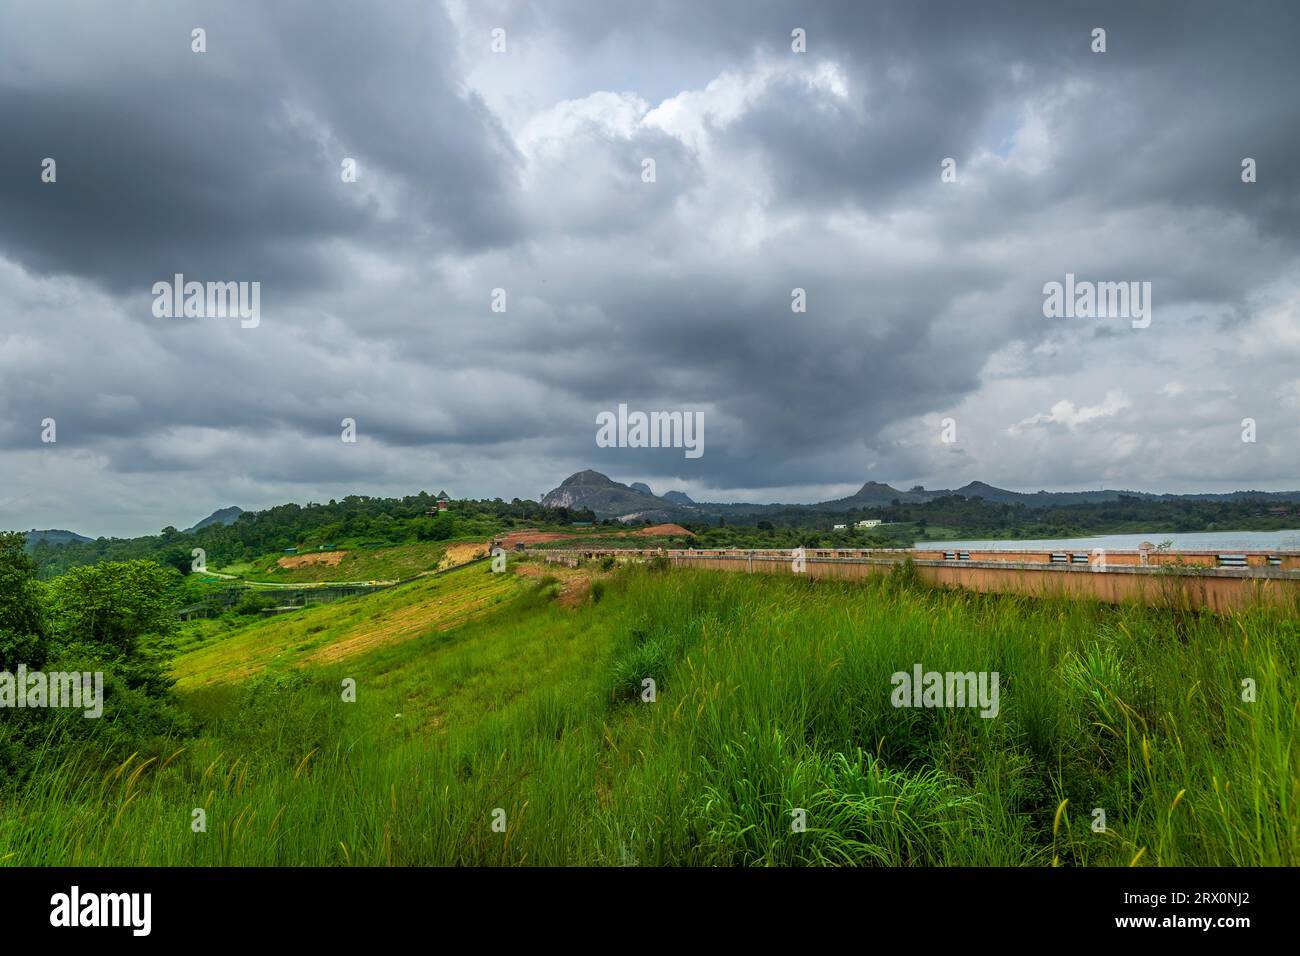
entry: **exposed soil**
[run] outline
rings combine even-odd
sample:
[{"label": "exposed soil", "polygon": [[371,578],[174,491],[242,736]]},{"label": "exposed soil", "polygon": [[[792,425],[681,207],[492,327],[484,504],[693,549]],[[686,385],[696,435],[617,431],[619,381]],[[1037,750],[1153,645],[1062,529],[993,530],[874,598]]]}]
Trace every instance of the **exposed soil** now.
[{"label": "exposed soil", "polygon": [[641,537],[668,537],[675,536],[694,537],[693,533],[679,524],[667,523],[629,531],[609,531],[593,529],[584,533],[545,532],[529,529],[510,533],[497,540],[500,546],[511,552],[519,542],[527,546],[579,539]]},{"label": "exposed soil", "polygon": [[479,543],[457,543],[448,546],[439,562],[438,569],[441,570],[469,562],[488,553],[488,545]]},{"label": "exposed soil", "polygon": [[667,523],[649,527],[632,532],[624,532],[619,536],[666,537],[679,536],[694,537],[693,533],[680,525],[673,523]]},{"label": "exposed soil", "polygon": [[515,573],[522,577],[539,579],[548,576],[556,578],[561,584],[561,592],[557,602],[562,606],[570,608],[579,606],[585,602],[593,579],[600,576],[589,569],[570,568],[559,564],[545,564],[521,563],[514,566]]},{"label": "exposed soil", "polygon": [[300,555],[282,557],[275,562],[279,567],[289,569],[312,565],[337,566],[348,552],[340,550],[313,553]]},{"label": "exposed soil", "polygon": [[553,532],[542,532],[530,529],[507,534],[497,540],[500,546],[509,551],[513,550],[516,544],[521,543],[527,546],[569,539],[575,536],[567,533]]}]

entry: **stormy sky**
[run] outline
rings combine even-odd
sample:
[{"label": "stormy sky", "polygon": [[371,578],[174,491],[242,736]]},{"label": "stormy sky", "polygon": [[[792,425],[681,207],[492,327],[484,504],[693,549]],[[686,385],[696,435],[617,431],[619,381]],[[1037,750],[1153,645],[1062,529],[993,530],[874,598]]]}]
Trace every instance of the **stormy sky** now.
[{"label": "stormy sky", "polygon": [[[705,500],[814,501],[850,493],[867,479],[948,488],[976,479],[1012,489],[1279,490],[1300,488],[1300,7],[1293,2],[1092,4],[727,0],[192,3],[7,0],[0,8],[0,526],[130,535],[190,524],[216,508],[445,489],[455,497],[537,497],[583,467]],[[703,412],[705,451],[597,447],[596,416],[623,403],[633,410]],[[179,273],[196,282],[260,282],[260,323],[249,329],[232,317],[155,317],[153,286]],[[1150,282],[1152,321],[1043,315],[1045,282]],[[341,441],[343,418],[355,419],[357,442]],[[1255,160],[1256,182],[1242,182],[1242,159]],[[804,289],[807,311],[792,311],[792,289]]]}]

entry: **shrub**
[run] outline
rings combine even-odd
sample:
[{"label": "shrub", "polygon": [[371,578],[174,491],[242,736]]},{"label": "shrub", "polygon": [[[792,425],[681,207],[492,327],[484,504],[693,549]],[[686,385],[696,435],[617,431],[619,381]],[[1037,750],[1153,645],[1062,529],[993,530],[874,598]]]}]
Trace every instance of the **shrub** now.
[{"label": "shrub", "polygon": [[895,564],[890,570],[888,581],[893,589],[917,589],[923,587],[924,583],[920,576],[912,556],[908,556],[903,562]]},{"label": "shrub", "polygon": [[244,596],[234,607],[235,613],[241,615],[258,615],[264,610],[276,607],[278,602],[273,596],[250,590]]},{"label": "shrub", "polygon": [[635,645],[613,665],[611,677],[611,699],[615,704],[638,700],[643,690],[642,681],[648,677],[655,680],[657,687],[662,687],[668,666],[668,656],[662,643],[654,638]]}]

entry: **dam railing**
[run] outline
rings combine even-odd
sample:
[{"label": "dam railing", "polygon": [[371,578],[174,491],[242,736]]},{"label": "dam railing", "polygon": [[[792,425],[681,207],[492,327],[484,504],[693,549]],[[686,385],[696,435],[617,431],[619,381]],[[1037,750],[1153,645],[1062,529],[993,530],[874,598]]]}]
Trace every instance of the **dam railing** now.
[{"label": "dam railing", "polygon": [[800,556],[795,549],[688,549],[546,548],[527,551],[548,561],[576,565],[580,560],[611,557],[618,561],[645,561],[661,557],[678,566],[754,573],[804,575],[813,578],[857,579],[887,573],[910,558],[920,579],[932,584],[981,591],[1090,598],[1109,603],[1133,602],[1228,612],[1255,605],[1274,605],[1300,611],[1300,551],[1163,551],[1155,549],[1029,550],[861,549],[805,548]]}]

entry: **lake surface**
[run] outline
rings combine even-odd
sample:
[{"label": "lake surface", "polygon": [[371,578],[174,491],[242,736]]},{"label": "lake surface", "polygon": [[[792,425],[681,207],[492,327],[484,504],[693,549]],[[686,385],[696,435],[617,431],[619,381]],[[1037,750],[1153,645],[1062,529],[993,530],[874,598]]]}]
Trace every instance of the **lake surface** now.
[{"label": "lake surface", "polygon": [[1089,550],[1096,548],[1119,550],[1135,550],[1143,540],[1159,545],[1167,541],[1173,541],[1172,551],[1300,550],[1300,530],[1191,532],[1187,533],[1164,532],[1100,535],[1091,537],[1021,540],[961,540],[917,542],[913,547],[942,549],[987,550]]}]

